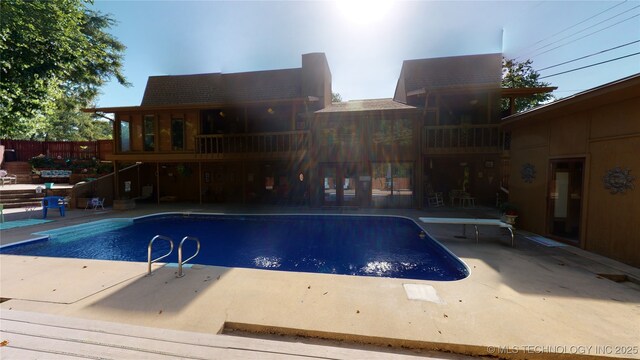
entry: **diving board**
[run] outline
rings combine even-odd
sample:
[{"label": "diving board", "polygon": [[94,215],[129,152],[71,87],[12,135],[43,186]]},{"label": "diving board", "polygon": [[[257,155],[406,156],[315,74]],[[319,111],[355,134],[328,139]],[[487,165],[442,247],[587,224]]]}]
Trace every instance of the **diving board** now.
[{"label": "diving board", "polygon": [[514,247],[514,234],[512,225],[502,221],[499,219],[489,219],[467,218],[447,218],[425,217],[419,217],[419,220],[424,223],[439,224],[459,224],[463,225],[463,237],[466,232],[466,225],[473,225],[475,229],[476,242],[479,243],[479,236],[478,225],[487,226],[497,226],[508,229],[510,233],[511,237],[511,246]]}]

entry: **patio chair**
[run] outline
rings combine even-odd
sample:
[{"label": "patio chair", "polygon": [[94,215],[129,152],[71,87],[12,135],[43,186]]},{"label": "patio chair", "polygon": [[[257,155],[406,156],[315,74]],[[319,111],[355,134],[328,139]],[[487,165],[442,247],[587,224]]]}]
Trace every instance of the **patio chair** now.
[{"label": "patio chair", "polygon": [[17,176],[15,175],[8,174],[6,170],[0,170],[0,185],[4,186],[4,184],[17,184]]},{"label": "patio chair", "polygon": [[59,209],[61,217],[65,217],[65,205],[64,198],[60,196],[47,196],[42,199],[43,213],[43,218],[46,218],[49,209]]},{"label": "patio chair", "polygon": [[427,198],[427,203],[429,207],[435,207],[444,206],[444,203],[443,196],[442,192],[434,192],[436,193],[429,194]]},{"label": "patio chair", "polygon": [[474,208],[475,206],[475,197],[471,196],[469,193],[463,192],[460,198],[460,205],[464,208]]},{"label": "patio chair", "polygon": [[454,190],[456,189],[449,191],[449,198],[451,203],[451,207],[452,206],[458,205],[455,203],[457,202],[459,206],[460,202],[460,201],[464,192],[461,190]]},{"label": "patio chair", "polygon": [[87,210],[90,206],[93,210],[97,210],[99,208],[103,210],[104,210],[104,204],[105,198],[99,199],[101,198],[94,197],[87,201],[87,206],[86,204],[85,210]]}]

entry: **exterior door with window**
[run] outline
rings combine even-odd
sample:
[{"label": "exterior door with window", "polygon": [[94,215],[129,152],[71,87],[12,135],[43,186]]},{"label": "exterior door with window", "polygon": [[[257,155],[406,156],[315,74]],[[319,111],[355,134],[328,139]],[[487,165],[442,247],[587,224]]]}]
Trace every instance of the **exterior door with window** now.
[{"label": "exterior door with window", "polygon": [[554,237],[574,243],[579,242],[580,238],[581,208],[582,208],[583,189],[584,159],[563,159],[561,160],[552,160],[550,164],[550,176],[547,218],[548,233]]}]

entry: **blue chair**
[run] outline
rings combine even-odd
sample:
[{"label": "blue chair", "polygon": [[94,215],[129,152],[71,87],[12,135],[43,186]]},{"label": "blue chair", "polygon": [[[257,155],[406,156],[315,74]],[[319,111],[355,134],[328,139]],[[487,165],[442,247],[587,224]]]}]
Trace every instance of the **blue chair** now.
[{"label": "blue chair", "polygon": [[46,218],[48,209],[53,209],[58,208],[62,217],[66,216],[65,215],[65,202],[63,197],[59,196],[48,196],[43,198],[42,202],[43,210],[43,218]]}]

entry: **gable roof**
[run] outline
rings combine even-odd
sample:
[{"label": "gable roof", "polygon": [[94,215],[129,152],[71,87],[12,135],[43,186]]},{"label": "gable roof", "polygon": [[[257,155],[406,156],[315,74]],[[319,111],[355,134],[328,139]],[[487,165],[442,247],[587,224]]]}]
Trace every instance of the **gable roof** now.
[{"label": "gable roof", "polygon": [[496,53],[494,54],[487,54],[408,60],[403,61],[400,77],[397,84],[394,100],[401,101],[406,101],[406,97],[410,96],[412,92],[470,87],[491,87],[500,88],[502,61],[502,54]]},{"label": "gable roof", "polygon": [[148,80],[142,101],[141,106],[204,104],[223,104],[270,100],[296,99],[302,97],[302,68],[289,69],[223,74],[219,73],[186,75],[162,76],[151,76]]}]

